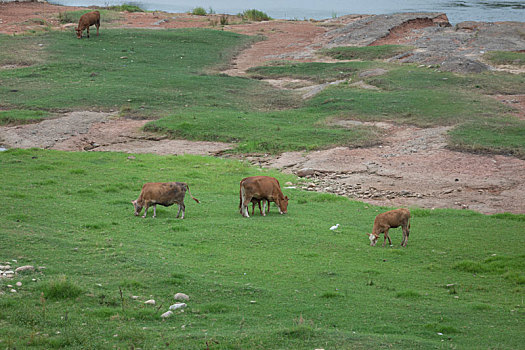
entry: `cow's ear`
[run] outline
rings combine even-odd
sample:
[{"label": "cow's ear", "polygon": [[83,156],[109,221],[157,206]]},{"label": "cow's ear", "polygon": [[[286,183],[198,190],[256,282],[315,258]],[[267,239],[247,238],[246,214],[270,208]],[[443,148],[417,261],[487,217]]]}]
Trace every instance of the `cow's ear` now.
[{"label": "cow's ear", "polygon": [[289,200],[290,199],[286,196],[285,195],[285,200]]}]

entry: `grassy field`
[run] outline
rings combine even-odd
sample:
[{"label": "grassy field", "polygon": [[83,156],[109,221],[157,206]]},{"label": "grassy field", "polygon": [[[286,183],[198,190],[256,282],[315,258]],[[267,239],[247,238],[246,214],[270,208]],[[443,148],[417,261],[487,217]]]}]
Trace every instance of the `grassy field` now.
[{"label": "grassy field", "polygon": [[[188,139],[235,142],[239,145],[233,152],[277,153],[289,150],[308,150],[341,145],[353,147],[370,146],[381,142],[381,132],[372,127],[355,126],[351,129],[335,126],[330,122],[336,119],[353,119],[367,121],[383,121],[427,127],[438,125],[457,125],[458,129],[452,134],[450,145],[456,149],[508,154],[525,158],[525,141],[521,136],[525,131],[525,122],[509,115],[513,110],[489,96],[496,94],[516,94],[525,91],[525,76],[490,72],[482,74],[462,75],[439,72],[433,68],[393,64],[375,60],[332,63],[304,63],[277,62],[270,66],[253,68],[248,73],[252,79],[227,76],[219,72],[239,50],[258,39],[223,31],[202,29],[163,30],[102,29],[101,36],[79,41],[71,32],[50,32],[38,35],[14,36],[0,36],[0,64],[20,67],[0,70],[0,109],[15,111],[3,119],[15,124],[29,118],[30,110],[44,111],[51,117],[56,111],[85,109],[119,111],[122,116],[153,119],[145,129]],[[354,87],[345,83],[329,88],[308,101],[303,101],[299,94],[274,88],[257,79],[283,77],[303,79],[319,83],[349,78],[350,83],[362,80],[380,90],[368,90]],[[394,46],[342,50],[366,59],[383,58],[406,48]],[[369,69],[385,69],[387,74],[362,78],[360,74]],[[498,124],[497,131],[489,126],[480,131],[480,125]],[[78,16],[81,12],[73,12],[64,17]]]},{"label": "grassy field", "polygon": [[[370,247],[365,232],[370,232],[375,214],[387,210],[332,195],[282,189],[291,198],[288,214],[280,216],[274,206],[267,217],[242,218],[238,211],[238,183],[242,177],[260,174],[276,176],[283,184],[296,178],[248,166],[242,162],[192,156],[172,157],[110,153],[67,153],[31,149],[0,152],[2,175],[0,193],[4,201],[0,222],[0,262],[16,266],[34,265],[37,269],[0,282],[0,347],[8,349],[23,348],[46,349],[58,348],[85,349],[117,348],[254,349],[294,349],[321,348],[359,349],[404,348],[409,349],[478,348],[519,349],[525,341],[523,330],[525,267],[524,244],[525,216],[504,214],[488,216],[469,211],[412,209],[411,233],[407,248],[400,248],[401,230],[391,230],[394,247]],[[186,181],[201,205],[187,198],[186,219],[175,219],[176,207],[159,208],[156,219],[135,217],[130,201],[137,198],[144,181]],[[173,295],[179,291],[191,296],[186,309],[163,321],[160,316],[174,302]],[[341,224],[337,231],[328,230],[335,222]],[[156,306],[143,304],[147,299],[155,299]],[[7,284],[13,285],[17,292],[13,294]]]}]

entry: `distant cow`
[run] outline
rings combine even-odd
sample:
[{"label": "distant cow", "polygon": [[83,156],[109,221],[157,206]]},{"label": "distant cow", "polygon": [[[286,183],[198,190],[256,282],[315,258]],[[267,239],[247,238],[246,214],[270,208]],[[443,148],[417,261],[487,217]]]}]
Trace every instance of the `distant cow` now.
[{"label": "distant cow", "polygon": [[387,238],[391,246],[392,244],[391,240],[388,234],[389,228],[396,228],[401,226],[403,231],[403,238],[401,246],[406,247],[409,235],[410,223],[410,211],[407,209],[401,208],[382,213],[376,216],[373,227],[372,233],[367,234],[369,237],[371,246],[375,246],[379,237],[381,233],[384,233],[384,239],[383,248],[386,243]]},{"label": "distant cow", "polygon": [[266,214],[266,202],[275,202],[279,210],[279,214],[287,214],[288,197],[283,195],[278,180],[272,177],[266,176],[255,176],[253,177],[248,177],[241,180],[240,185],[240,212],[244,217],[249,217],[248,208],[249,203],[255,199],[256,201],[263,200],[263,208],[261,213],[264,217]]},{"label": "distant cow", "polygon": [[154,211],[153,218],[156,218],[156,205],[158,204],[164,206],[170,206],[177,202],[179,209],[177,218],[182,214],[181,219],[184,219],[185,209],[184,199],[186,191],[190,194],[191,198],[200,203],[198,199],[194,198],[191,194],[188,184],[181,182],[170,182],[166,183],[147,183],[143,185],[141,192],[137,200],[132,201],[135,211],[135,216],[139,216],[143,206],[145,209],[144,215],[141,217],[145,218],[149,207],[153,205]]},{"label": "distant cow", "polygon": [[81,39],[82,38],[82,34],[84,29],[87,29],[87,37],[89,38],[90,36],[89,31],[89,27],[93,25],[95,25],[97,30],[97,36],[99,35],[100,19],[100,15],[99,11],[93,11],[84,14],[81,16],[79,22],[78,27],[75,28],[77,36],[77,38]]}]

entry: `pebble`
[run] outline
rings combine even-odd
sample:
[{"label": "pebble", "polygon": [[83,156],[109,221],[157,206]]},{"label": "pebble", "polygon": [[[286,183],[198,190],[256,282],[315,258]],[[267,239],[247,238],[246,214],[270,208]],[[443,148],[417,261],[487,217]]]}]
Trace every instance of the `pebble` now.
[{"label": "pebble", "polygon": [[20,281],[16,283],[17,288],[18,287],[21,287],[22,285],[22,281],[21,283]]},{"label": "pebble", "polygon": [[24,265],[26,266],[21,266],[15,269],[15,272],[18,273],[26,271],[32,271],[34,270],[34,266],[28,265]]},{"label": "pebble", "polygon": [[189,296],[183,293],[177,293],[174,295],[174,299],[177,300],[183,300],[188,301],[190,299]]},{"label": "pebble", "polygon": [[169,308],[169,310],[173,310],[182,309],[186,307],[188,305],[184,303],[176,303],[172,305]]},{"label": "pebble", "polygon": [[155,305],[155,300],[151,299],[146,301],[145,300],[144,304],[153,305]]},{"label": "pebble", "polygon": [[163,318],[167,318],[172,316],[173,314],[173,312],[172,311],[168,311],[164,313],[159,317]]}]

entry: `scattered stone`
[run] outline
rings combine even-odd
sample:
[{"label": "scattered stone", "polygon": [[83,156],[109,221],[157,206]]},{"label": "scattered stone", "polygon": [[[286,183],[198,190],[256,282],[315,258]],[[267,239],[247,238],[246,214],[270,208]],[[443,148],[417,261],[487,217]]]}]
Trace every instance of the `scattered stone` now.
[{"label": "scattered stone", "polygon": [[12,293],[16,293],[18,292],[14,289],[11,289],[10,292]]},{"label": "scattered stone", "polygon": [[159,317],[164,318],[168,318],[172,316],[173,314],[173,312],[172,311],[168,311],[164,313]]},{"label": "scattered stone", "polygon": [[310,176],[314,174],[315,173],[314,169],[310,168],[305,168],[298,170],[296,173],[297,176],[302,177]]},{"label": "scattered stone", "polygon": [[15,269],[15,272],[18,273],[19,273],[27,271],[32,271],[34,270],[34,266],[28,265],[24,265],[26,266],[21,266]]},{"label": "scattered stone", "polygon": [[17,288],[18,287],[21,287],[22,285],[22,281],[21,283],[20,281],[16,283]]},{"label": "scattered stone", "polygon": [[188,301],[190,299],[189,296],[183,293],[178,293],[174,295],[174,299],[177,300],[183,300]]},{"label": "scattered stone", "polygon": [[131,299],[136,300],[140,297],[137,296],[131,296]]},{"label": "scattered stone", "polygon": [[130,160],[134,160],[137,158],[134,156],[128,156],[127,159]]},{"label": "scattered stone", "polygon": [[185,303],[176,303],[172,305],[169,308],[169,310],[173,310],[182,309],[186,307],[188,305]]},{"label": "scattered stone", "polygon": [[155,305],[155,300],[151,299],[146,301],[145,300],[144,304],[151,305]]}]

